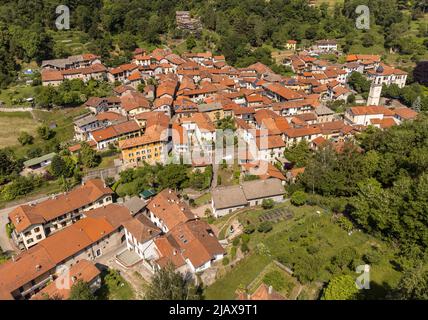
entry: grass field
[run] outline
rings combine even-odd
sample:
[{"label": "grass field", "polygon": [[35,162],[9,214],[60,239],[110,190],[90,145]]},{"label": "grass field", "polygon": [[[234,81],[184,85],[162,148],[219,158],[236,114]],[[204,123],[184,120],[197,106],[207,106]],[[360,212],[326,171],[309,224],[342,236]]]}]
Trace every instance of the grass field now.
[{"label": "grass field", "polygon": [[35,92],[35,87],[26,85],[17,85],[0,91],[0,101],[7,107],[13,106],[17,106],[22,107],[31,106],[31,102],[26,102],[25,99],[30,98],[34,98]]},{"label": "grass field", "polygon": [[[45,141],[39,138],[36,133],[37,127],[44,125],[56,124],[56,133],[55,137],[60,143],[68,141],[72,139],[74,134],[73,119],[77,116],[85,112],[84,108],[78,107],[80,108],[65,109],[61,109],[50,111],[34,110],[33,113],[36,119],[33,119],[30,112],[0,112],[0,124],[2,129],[0,132],[0,147],[12,147],[17,156],[24,157],[29,149],[37,147],[43,148],[50,141]],[[25,131],[34,136],[34,143],[31,145],[21,146],[17,140],[20,132]]]},{"label": "grass field", "polygon": [[[379,252],[381,259],[371,265],[371,283],[372,289],[368,294],[374,298],[383,298],[390,287],[395,287],[400,277],[400,273],[394,269],[390,261],[394,259],[395,250],[388,244],[378,240],[373,237],[359,231],[355,231],[350,235],[334,222],[331,214],[323,211],[319,208],[306,206],[297,208],[287,204],[284,207],[293,213],[293,218],[274,223],[272,232],[266,233],[261,233],[257,231],[251,234],[249,243],[250,255],[240,262],[212,285],[206,289],[206,295],[208,299],[229,299],[235,297],[235,291],[240,287],[245,287],[256,281],[262,271],[275,259],[296,272],[296,277],[302,265],[306,268],[310,268],[315,278],[311,281],[300,281],[304,286],[305,300],[319,297],[319,289],[333,277],[342,274],[356,274],[351,269],[337,270],[331,270],[331,259],[344,248],[351,247],[357,251],[356,264],[363,264],[361,257],[368,253]],[[257,224],[260,216],[266,211],[260,210],[252,210],[238,214],[240,222]],[[270,253],[267,257],[255,254],[255,248],[260,243],[264,244]]]},{"label": "grass field", "polygon": [[30,112],[0,112],[0,148],[12,146],[17,145],[18,143],[17,139],[22,131],[26,131],[30,134],[35,134],[36,130],[38,126],[37,122],[31,116]]}]

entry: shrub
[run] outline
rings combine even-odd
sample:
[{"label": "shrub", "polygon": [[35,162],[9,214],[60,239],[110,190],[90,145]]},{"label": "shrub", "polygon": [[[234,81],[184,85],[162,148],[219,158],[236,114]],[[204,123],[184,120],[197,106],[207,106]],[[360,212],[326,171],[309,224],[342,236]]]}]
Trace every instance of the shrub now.
[{"label": "shrub", "polygon": [[342,270],[350,266],[354,259],[357,258],[357,252],[354,248],[350,247],[347,247],[342,249],[339,253],[334,256],[331,260],[332,265],[339,267]]},{"label": "shrub", "polygon": [[359,291],[355,284],[355,280],[352,276],[348,275],[342,275],[344,276],[339,276],[332,279],[324,291],[321,300],[353,300],[357,299]]},{"label": "shrub", "polygon": [[306,250],[307,250],[308,253],[312,255],[312,254],[316,254],[319,250],[319,247],[313,245],[309,245]]},{"label": "shrub", "polygon": [[275,203],[274,202],[272,199],[264,199],[262,202],[262,208],[265,209],[269,209],[273,208]]},{"label": "shrub", "polygon": [[54,131],[47,126],[45,125],[44,125],[37,128],[37,132],[40,138],[44,140],[49,140],[55,136],[55,131]]},{"label": "shrub", "polygon": [[244,254],[245,253],[249,252],[249,248],[247,243],[243,242],[241,246],[241,250]]},{"label": "shrub", "polygon": [[241,239],[242,239],[242,243],[244,243],[248,244],[250,240],[250,236],[247,234],[242,234]]},{"label": "shrub", "polygon": [[231,258],[233,261],[236,257],[237,251],[237,247],[235,246],[231,248],[231,254],[230,252],[231,256]]},{"label": "shrub", "polygon": [[21,132],[18,138],[19,143],[24,146],[33,144],[34,140],[34,137],[27,133],[28,132],[22,131],[24,132]]},{"label": "shrub", "polygon": [[263,283],[269,286],[272,286],[275,290],[280,291],[287,287],[287,281],[285,277],[280,271],[277,270],[266,273],[263,279]]},{"label": "shrub", "polygon": [[376,264],[380,262],[381,258],[381,256],[379,252],[375,251],[371,252],[370,252],[363,255],[363,261],[368,264]]},{"label": "shrub", "polygon": [[195,200],[193,199],[189,199],[189,205],[193,207],[195,206]]},{"label": "shrub", "polygon": [[235,246],[235,247],[239,245],[240,241],[240,239],[241,238],[238,237],[234,238],[232,242],[233,246]]},{"label": "shrub", "polygon": [[293,193],[291,197],[291,203],[296,206],[301,206],[305,204],[307,199],[307,196],[305,192],[301,191],[297,191]]},{"label": "shrub", "polygon": [[263,243],[259,243],[257,244],[255,249],[257,254],[265,256],[270,256],[270,251]]},{"label": "shrub", "polygon": [[314,280],[317,278],[319,270],[319,260],[317,257],[309,255],[304,255],[296,262],[294,266],[294,270],[295,274],[299,281],[305,284]]},{"label": "shrub", "polygon": [[353,225],[351,221],[344,216],[342,216],[337,219],[337,222],[341,228],[345,230],[347,232],[349,232],[353,230]]},{"label": "shrub", "polygon": [[230,262],[228,257],[224,257],[222,261],[222,264],[225,266],[227,266]]},{"label": "shrub", "polygon": [[251,224],[250,224],[246,226],[245,225],[244,232],[246,234],[252,234],[255,230],[255,226]]},{"label": "shrub", "polygon": [[14,225],[12,223],[8,223],[7,225],[6,223],[6,233],[9,239],[11,239],[13,230],[14,230]]},{"label": "shrub", "polygon": [[266,233],[270,232],[273,228],[273,226],[271,222],[269,221],[265,221],[261,223],[260,224],[258,227],[258,232],[265,233]]}]

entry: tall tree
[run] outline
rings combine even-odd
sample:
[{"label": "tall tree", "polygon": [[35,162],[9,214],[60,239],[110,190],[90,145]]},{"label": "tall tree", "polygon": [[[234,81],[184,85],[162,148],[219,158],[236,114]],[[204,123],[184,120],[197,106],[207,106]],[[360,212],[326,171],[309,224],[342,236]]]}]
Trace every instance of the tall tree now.
[{"label": "tall tree", "polygon": [[145,299],[150,300],[199,300],[201,296],[198,291],[188,280],[184,279],[182,274],[175,272],[174,267],[171,263],[169,265],[161,269],[156,271],[152,279],[152,281],[148,289],[146,294]]}]

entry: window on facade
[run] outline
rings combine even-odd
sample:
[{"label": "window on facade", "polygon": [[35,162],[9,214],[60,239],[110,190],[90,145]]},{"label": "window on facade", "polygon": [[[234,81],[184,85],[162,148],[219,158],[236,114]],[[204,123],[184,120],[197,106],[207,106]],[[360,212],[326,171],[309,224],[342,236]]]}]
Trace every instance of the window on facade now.
[{"label": "window on facade", "polygon": [[102,256],[101,255],[101,249],[96,250],[96,254],[95,252],[96,257]]},{"label": "window on facade", "polygon": [[40,233],[40,227],[36,227],[34,230],[34,232],[38,233],[39,231]]},{"label": "window on facade", "polygon": [[37,235],[36,238],[37,240],[41,240],[42,238],[42,236],[41,235]]},{"label": "window on facade", "polygon": [[24,233],[24,236],[27,237],[31,235],[31,233],[32,232],[28,231]]},{"label": "window on facade", "polygon": [[27,240],[27,244],[30,244],[34,242],[35,241],[31,238]]}]

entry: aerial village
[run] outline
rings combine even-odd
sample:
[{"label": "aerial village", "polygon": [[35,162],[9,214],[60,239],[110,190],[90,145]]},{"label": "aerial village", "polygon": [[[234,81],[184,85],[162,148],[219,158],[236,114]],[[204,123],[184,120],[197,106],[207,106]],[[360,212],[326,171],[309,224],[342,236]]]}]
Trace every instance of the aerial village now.
[{"label": "aerial village", "polygon": [[[292,183],[305,168],[291,168],[283,152],[304,139],[313,151],[329,143],[338,151],[370,126],[386,129],[417,117],[417,111],[395,103],[391,104],[381,97],[382,85],[396,84],[401,88],[406,85],[407,73],[382,63],[380,55],[346,55],[346,63],[340,64],[320,59],[319,54],[339,52],[336,40],[323,40],[304,50],[296,51],[296,41],[290,40],[286,45],[295,53],[283,60],[283,64],[291,68],[295,76],[286,77],[277,74],[260,62],[241,69],[229,66],[223,56],[206,52],[178,55],[160,47],[150,52],[143,49],[136,49],[132,60],[115,68],[106,68],[98,55],[86,54],[42,62],[42,86],[57,86],[67,79],[106,80],[115,84],[114,95],[102,98],[92,97],[84,103],[87,113],[74,119],[74,142],[67,149],[73,154],[79,154],[84,142],[97,151],[108,150],[112,145],[120,150],[118,165],[120,171],[145,165],[166,164],[196,150],[209,160],[191,159],[189,164],[197,170],[228,165],[229,156],[239,165],[241,176],[236,185],[222,186],[214,173],[206,206],[213,219],[220,219],[240,210],[260,206],[267,201],[282,203],[287,197],[284,186]],[[100,265],[113,264],[123,269],[138,270],[147,280],[158,269],[170,264],[180,273],[205,284],[213,283],[212,271],[227,258],[228,239],[219,240],[217,232],[201,212],[196,212],[179,190],[167,189],[156,192],[149,190],[138,196],[120,200],[102,176],[86,180],[70,191],[15,208],[8,215],[8,222],[13,226],[12,241],[20,253],[0,266],[0,299],[41,299],[46,295],[68,298],[70,283],[83,278],[95,291],[100,285]],[[214,157],[213,147],[218,141],[218,123],[231,120],[235,127],[235,138],[240,144],[255,146],[255,152],[234,152]],[[348,79],[353,72],[358,72],[372,82],[368,99],[357,96],[354,106],[339,114],[329,108],[328,102],[345,99],[355,94],[348,85]],[[270,287],[263,285],[250,297],[240,292],[237,299],[284,299]],[[36,172],[50,165],[51,157],[47,155],[29,163],[27,169]],[[62,278],[65,272],[69,275],[64,286],[59,289],[55,281]],[[249,175],[259,179],[242,179]]]}]

